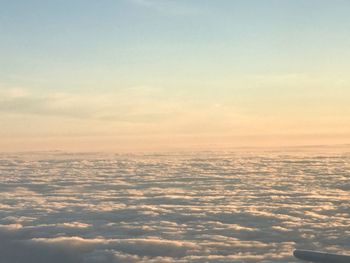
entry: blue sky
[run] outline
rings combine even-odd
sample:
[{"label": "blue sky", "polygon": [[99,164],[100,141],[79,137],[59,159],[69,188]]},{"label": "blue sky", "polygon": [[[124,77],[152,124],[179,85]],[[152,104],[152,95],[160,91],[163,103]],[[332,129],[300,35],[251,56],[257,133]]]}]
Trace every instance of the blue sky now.
[{"label": "blue sky", "polygon": [[[149,139],[149,134],[160,134],[149,143],[165,145],[174,138],[188,147],[196,140],[196,145],[236,145],[237,137],[250,135],[261,138],[274,135],[302,137],[306,134],[320,138],[331,137],[338,142],[345,142],[344,136],[350,129],[348,124],[350,91],[347,71],[349,67],[350,21],[349,17],[350,1],[341,0],[265,0],[173,1],[169,0],[43,1],[26,0],[22,1],[0,1],[0,92],[2,96],[0,103],[0,124],[4,127],[2,135],[15,141],[28,142],[35,138],[72,138],[93,137],[98,140],[111,136],[118,141],[128,137],[128,145],[139,145],[135,138]],[[277,144],[286,144],[288,140],[284,139]],[[300,144],[309,142],[305,138]]]}]

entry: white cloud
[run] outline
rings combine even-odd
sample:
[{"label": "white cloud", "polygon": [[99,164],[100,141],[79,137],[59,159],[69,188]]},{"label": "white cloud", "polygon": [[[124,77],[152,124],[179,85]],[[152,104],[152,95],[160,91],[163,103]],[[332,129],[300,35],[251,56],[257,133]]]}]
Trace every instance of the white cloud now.
[{"label": "white cloud", "polygon": [[332,252],[341,252],[348,249],[349,237],[344,235],[350,223],[349,215],[349,195],[343,188],[347,181],[349,155],[334,154],[330,155],[306,155],[270,153],[256,154],[218,153],[138,155],[76,155],[60,153],[30,155],[16,154],[0,156],[0,262],[36,263],[53,262],[77,263],[152,262],[293,262],[292,252],[295,247],[318,249],[328,249]]},{"label": "white cloud", "polygon": [[164,97],[160,91],[149,87],[140,87],[127,88],[125,91],[118,91],[111,93],[87,94],[62,92],[34,93],[26,89],[8,88],[4,88],[0,93],[0,116],[5,114],[47,116],[53,116],[66,118],[83,119],[90,119],[123,122],[138,122],[142,123],[157,122],[167,118],[172,115],[179,112],[180,106],[169,98]]},{"label": "white cloud", "polygon": [[156,11],[164,14],[173,15],[197,15],[201,13],[202,11],[192,5],[187,1],[164,0],[129,0],[131,3],[155,10]]}]

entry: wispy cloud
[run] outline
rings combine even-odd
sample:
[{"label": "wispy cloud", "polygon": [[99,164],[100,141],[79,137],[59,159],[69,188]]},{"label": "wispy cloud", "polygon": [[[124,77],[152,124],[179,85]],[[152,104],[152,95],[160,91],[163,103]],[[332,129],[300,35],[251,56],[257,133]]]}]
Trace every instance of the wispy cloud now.
[{"label": "wispy cloud", "polygon": [[135,87],[112,93],[86,94],[62,92],[50,92],[42,94],[37,93],[33,93],[25,89],[13,88],[3,89],[0,93],[0,112],[11,114],[30,115],[53,116],[88,119],[99,119],[134,122],[147,122],[158,121],[174,113],[178,107],[175,104],[162,98],[162,100],[158,99],[161,94],[157,90],[147,87]]},{"label": "wispy cloud", "polygon": [[184,2],[185,1],[165,0],[127,0],[130,2],[136,5],[142,6],[146,8],[150,8],[154,10],[165,14],[174,15],[193,15],[201,13],[202,11],[197,7],[192,6],[188,1]]}]

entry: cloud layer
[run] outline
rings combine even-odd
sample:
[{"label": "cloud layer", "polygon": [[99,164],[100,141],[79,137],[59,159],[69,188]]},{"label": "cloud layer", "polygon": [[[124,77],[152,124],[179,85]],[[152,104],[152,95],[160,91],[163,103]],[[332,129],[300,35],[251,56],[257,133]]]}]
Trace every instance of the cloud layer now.
[{"label": "cloud layer", "polygon": [[294,262],[291,253],[294,248],[323,249],[333,252],[343,252],[349,249],[350,201],[349,186],[350,155],[341,154],[325,155],[303,155],[275,153],[261,154],[202,153],[183,155],[172,154],[160,155],[107,155],[39,154],[35,155],[3,154],[0,160],[0,262],[36,263],[45,262],[81,262],[86,263],[107,262]]},{"label": "cloud layer", "polygon": [[163,97],[160,91],[147,87],[135,87],[112,93],[89,94],[56,92],[42,94],[38,93],[33,93],[26,89],[16,88],[4,88],[0,86],[4,90],[0,90],[0,114],[10,113],[20,115],[27,115],[50,116],[79,119],[88,119],[111,120],[127,122],[143,122],[156,121],[169,114],[172,114],[176,105],[172,102],[168,101],[155,104],[155,101]]}]

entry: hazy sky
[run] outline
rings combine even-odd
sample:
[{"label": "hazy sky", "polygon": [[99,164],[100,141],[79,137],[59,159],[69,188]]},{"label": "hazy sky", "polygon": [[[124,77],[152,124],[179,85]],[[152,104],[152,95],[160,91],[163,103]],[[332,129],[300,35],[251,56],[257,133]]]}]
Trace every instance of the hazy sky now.
[{"label": "hazy sky", "polygon": [[51,1],[21,0],[14,1],[0,0],[0,150],[108,150],[119,151],[208,148],[243,146],[270,146],[350,143],[350,16],[350,1],[346,0],[133,0],[55,0]]}]

